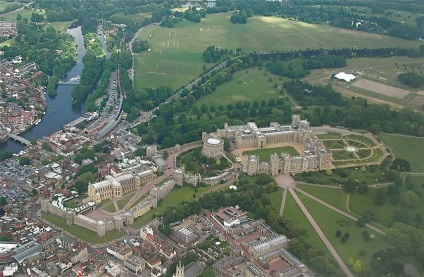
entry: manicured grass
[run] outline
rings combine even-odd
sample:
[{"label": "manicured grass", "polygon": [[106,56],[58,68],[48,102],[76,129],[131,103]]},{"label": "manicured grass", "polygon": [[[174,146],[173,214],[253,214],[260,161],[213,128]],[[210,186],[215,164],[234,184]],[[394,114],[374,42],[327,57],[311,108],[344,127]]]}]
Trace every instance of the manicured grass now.
[{"label": "manicured grass", "polygon": [[138,198],[140,199],[138,199],[132,204],[130,208],[132,208],[141,203],[147,196],[146,195],[142,195]]},{"label": "manicured grass", "polygon": [[[368,193],[364,194],[353,193],[350,198],[350,208],[353,213],[360,215],[368,211],[373,211],[377,218],[379,224],[388,227],[396,220],[404,220],[409,224],[423,226],[423,222],[416,222],[416,216],[419,215],[424,216],[424,201],[422,201],[424,193],[424,187],[422,186],[424,182],[424,177],[420,176],[409,176],[404,184],[399,187],[401,195],[410,189],[418,195],[419,195],[417,206],[408,208],[402,205],[401,201],[395,205],[390,204],[390,199],[387,195],[384,205],[375,205],[376,192],[382,189],[387,190],[384,188],[374,189],[370,189]],[[412,187],[408,187],[407,183],[413,183]]]},{"label": "manicured grass", "polygon": [[280,211],[282,201],[283,193],[283,189],[279,187],[278,186],[276,191],[269,194],[269,198],[272,204],[272,206],[277,213],[281,212]]},{"label": "manicured grass", "polygon": [[208,14],[200,23],[180,22],[172,29],[155,26],[150,27],[140,34],[140,39],[148,40],[151,50],[137,55],[135,59],[135,81],[136,91],[144,87],[155,87],[159,84],[171,86],[175,89],[198,77],[204,65],[211,67],[203,61],[202,53],[210,45],[234,50],[240,47],[243,52],[268,52],[278,50],[285,51],[309,48],[313,49],[322,47],[333,48],[351,47],[354,45],[359,48],[376,48],[382,46],[417,47],[421,44],[417,41],[408,41],[391,37],[375,35],[371,37],[366,33],[356,32],[347,34],[344,30],[325,25],[315,25],[281,18],[257,16],[250,18],[248,24],[230,24],[231,13],[222,13],[218,14]]},{"label": "manicured grass", "polygon": [[[193,195],[194,193],[194,188],[187,186],[180,187],[176,186],[165,198],[160,201],[157,208],[152,209],[143,215],[136,219],[132,226],[135,228],[139,228],[144,225],[151,221],[156,214],[161,214],[165,212],[168,207],[174,207],[183,202],[184,201],[194,201]],[[199,187],[196,196],[200,196],[201,195],[208,190],[212,188],[212,185],[207,187]]]},{"label": "manicured grass", "polygon": [[72,200],[69,200],[63,203],[64,207],[71,208],[73,209],[78,207],[79,206],[75,203],[74,199],[70,199]]},{"label": "manicured grass", "polygon": [[112,213],[116,211],[116,207],[114,203],[113,202],[109,204],[108,205],[103,207],[102,209],[106,210],[107,211]]},{"label": "manicured grass", "polygon": [[423,146],[424,142],[424,138],[418,137],[406,136],[394,134],[380,134],[379,137],[382,141],[392,149],[396,157],[408,160],[411,165],[411,172],[424,172],[424,163],[422,159],[424,155],[424,148]]},{"label": "manicured grass", "polygon": [[[215,105],[215,106],[222,105],[225,107],[228,104],[234,104],[238,102],[252,102],[273,99],[282,97],[279,93],[279,89],[274,87],[274,84],[280,84],[284,81],[278,79],[281,78],[268,72],[264,69],[260,70],[257,68],[236,72],[231,81],[217,87],[216,91],[203,97],[194,104],[199,107],[204,103],[208,106]],[[270,77],[274,81],[268,82]]]},{"label": "manicured grass", "polygon": [[302,233],[301,239],[303,239],[306,243],[311,245],[314,248],[323,253],[326,257],[335,262],[332,256],[307,219],[304,215],[299,207],[289,192],[286,199],[286,203],[283,216],[284,220],[287,221],[290,226],[300,230],[304,230],[305,234]]},{"label": "manicured grass", "polygon": [[[355,222],[337,213],[326,207],[299,193],[298,195],[333,246],[345,262],[346,264],[350,258],[359,259],[362,261],[362,269],[366,270],[370,267],[370,263],[373,254],[379,250],[388,248],[391,246],[384,237],[364,227],[358,227]],[[335,236],[337,230],[342,231],[342,236],[347,233],[351,234],[345,244],[340,239]],[[375,238],[366,242],[364,239],[362,234],[365,229],[370,234],[374,234]],[[361,257],[358,253],[363,250],[367,251],[365,255]]]},{"label": "manicured grass", "polygon": [[119,210],[122,210],[125,206],[132,198],[135,194],[135,192],[131,193],[116,201],[117,205]]},{"label": "manicured grass", "polygon": [[67,29],[71,26],[71,24],[75,22],[77,20],[73,20],[71,21],[65,21],[53,22],[49,23],[44,27],[48,27],[51,26],[57,31],[61,33],[66,33]]},{"label": "manicured grass", "polygon": [[270,157],[270,155],[276,153],[279,155],[283,152],[289,154],[293,156],[297,156],[300,154],[293,147],[289,146],[285,146],[283,147],[269,148],[254,150],[245,151],[244,150],[243,155],[255,155],[259,156],[259,160],[262,161],[269,161]]},{"label": "manicured grass", "polygon": [[344,150],[332,150],[332,155],[335,160],[354,160],[356,159],[353,153],[348,152]]},{"label": "manicured grass", "polygon": [[315,186],[300,184],[298,184],[297,187],[310,194],[322,200],[336,208],[337,208],[345,212],[349,212],[346,207],[346,202],[348,193],[341,189],[328,188],[324,187]]},{"label": "manicured grass", "polygon": [[46,220],[50,222],[60,228],[70,233],[80,239],[87,242],[92,243],[103,243],[110,242],[117,239],[122,237],[125,233],[122,231],[113,230],[106,233],[104,237],[98,237],[96,232],[92,231],[80,226],[76,225],[72,225],[70,226],[65,223],[65,219],[61,217],[51,214],[48,214],[41,216]]},{"label": "manicured grass", "polygon": [[333,149],[342,149],[347,145],[340,139],[335,139],[331,140],[323,140],[324,145],[326,148]]}]

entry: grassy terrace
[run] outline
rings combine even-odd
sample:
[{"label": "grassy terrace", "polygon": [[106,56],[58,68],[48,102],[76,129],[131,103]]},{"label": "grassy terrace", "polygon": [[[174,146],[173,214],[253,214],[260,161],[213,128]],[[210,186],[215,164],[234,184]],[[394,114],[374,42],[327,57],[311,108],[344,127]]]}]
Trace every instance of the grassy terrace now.
[{"label": "grassy terrace", "polygon": [[272,204],[272,206],[277,213],[279,213],[281,206],[283,194],[283,190],[281,187],[277,187],[277,189],[276,191],[269,194],[269,198]]},{"label": "grassy terrace", "polygon": [[135,194],[135,192],[131,193],[116,201],[117,205],[119,210],[122,210],[128,202],[132,199]]},{"label": "grassy terrace", "polygon": [[151,51],[142,53],[135,57],[135,70],[136,90],[146,87],[155,87],[159,84],[168,85],[176,89],[199,76],[203,70],[203,65],[212,66],[203,61],[202,52],[210,45],[234,50],[240,47],[245,52],[255,52],[286,51],[311,48],[338,48],[355,46],[359,48],[375,48],[384,45],[388,47],[394,46],[403,47],[418,47],[421,43],[403,40],[391,37],[376,35],[369,36],[369,33],[350,31],[346,34],[345,30],[325,25],[315,25],[281,18],[256,16],[249,19],[248,24],[230,24],[231,13],[223,14],[208,14],[200,23],[180,22],[172,29],[153,26],[140,33],[139,39],[149,40]]},{"label": "grassy terrace", "polygon": [[277,153],[278,155],[282,153],[282,152],[287,153],[293,156],[297,156],[300,154],[293,147],[289,146],[285,146],[283,147],[269,148],[254,150],[245,151],[244,150],[243,155],[255,155],[259,156],[260,161],[269,161],[271,153],[272,154]]},{"label": "grassy terrace", "polygon": [[104,237],[98,237],[96,232],[87,229],[77,225],[72,225],[70,226],[65,223],[65,219],[61,217],[51,214],[48,214],[41,216],[46,220],[50,222],[60,228],[64,230],[81,239],[90,243],[103,243],[110,242],[116,239],[121,238],[124,234],[124,232],[115,230],[107,232]]},{"label": "grassy terrace", "polygon": [[424,153],[424,148],[423,146],[424,142],[424,138],[418,137],[407,136],[394,134],[380,134],[379,137],[382,141],[392,149],[396,157],[408,160],[411,165],[411,172],[424,172],[424,164],[422,160]]}]

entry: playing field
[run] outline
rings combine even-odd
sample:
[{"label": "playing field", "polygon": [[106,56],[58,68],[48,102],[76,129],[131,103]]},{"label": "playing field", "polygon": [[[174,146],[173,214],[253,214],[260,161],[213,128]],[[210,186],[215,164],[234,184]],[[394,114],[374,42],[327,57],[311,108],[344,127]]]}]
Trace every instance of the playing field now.
[{"label": "playing field", "polygon": [[[212,105],[223,105],[225,106],[230,103],[234,104],[238,102],[250,102],[274,99],[280,97],[278,87],[274,87],[275,84],[280,84],[288,78],[282,78],[280,81],[280,77],[272,74],[264,69],[260,70],[256,68],[253,68],[248,70],[235,73],[232,80],[217,87],[217,88],[213,93],[209,94],[197,101],[195,105],[199,107],[203,104]],[[272,80],[270,83],[270,77]]]},{"label": "playing field", "polygon": [[135,85],[137,90],[143,87],[156,87],[160,85],[168,85],[174,88],[178,88],[199,76],[205,63],[202,58],[202,54],[206,47],[211,45],[234,50],[240,47],[243,52],[267,52],[279,50],[284,51],[321,47],[330,48],[350,47],[355,46],[359,48],[372,48],[384,46],[417,47],[419,43],[384,36],[374,35],[365,39],[363,33],[357,32],[347,34],[336,28],[325,25],[316,25],[274,17],[263,17],[259,16],[250,18],[247,24],[231,24],[229,19],[232,13],[224,14],[209,14],[199,23],[183,22],[176,24],[174,28],[163,28],[156,26],[149,27],[140,34],[139,39],[148,40],[151,51],[138,54],[135,60]]},{"label": "playing field", "polygon": [[424,148],[423,146],[424,142],[424,138],[420,137],[407,136],[392,134],[380,134],[379,137],[382,141],[392,149],[396,157],[408,160],[411,165],[411,172],[424,172],[424,162],[423,164]]},{"label": "playing field", "polygon": [[369,90],[376,93],[386,95],[393,98],[401,99],[407,96],[410,92],[410,91],[403,89],[398,88],[380,83],[371,80],[363,79],[359,79],[353,83],[353,86],[364,89]]}]

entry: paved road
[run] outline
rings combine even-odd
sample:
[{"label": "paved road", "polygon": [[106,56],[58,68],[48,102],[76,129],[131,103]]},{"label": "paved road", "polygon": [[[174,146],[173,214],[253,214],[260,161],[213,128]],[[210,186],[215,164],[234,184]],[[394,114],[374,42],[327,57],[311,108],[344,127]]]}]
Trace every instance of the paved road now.
[{"label": "paved road", "polygon": [[346,275],[347,276],[352,277],[354,276],[344,262],[335,249],[331,244],[312,216],[302,202],[296,193],[293,188],[289,188],[288,190],[308,220],[329,251],[341,268]]}]

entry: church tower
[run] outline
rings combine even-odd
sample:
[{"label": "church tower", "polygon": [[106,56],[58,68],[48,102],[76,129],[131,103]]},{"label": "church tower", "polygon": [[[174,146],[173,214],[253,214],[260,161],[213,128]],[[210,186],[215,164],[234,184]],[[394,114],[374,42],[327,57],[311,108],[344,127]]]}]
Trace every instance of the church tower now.
[{"label": "church tower", "polygon": [[181,261],[180,261],[177,266],[176,271],[176,273],[172,276],[175,277],[182,277],[186,276],[184,274],[184,267],[181,263]]}]

